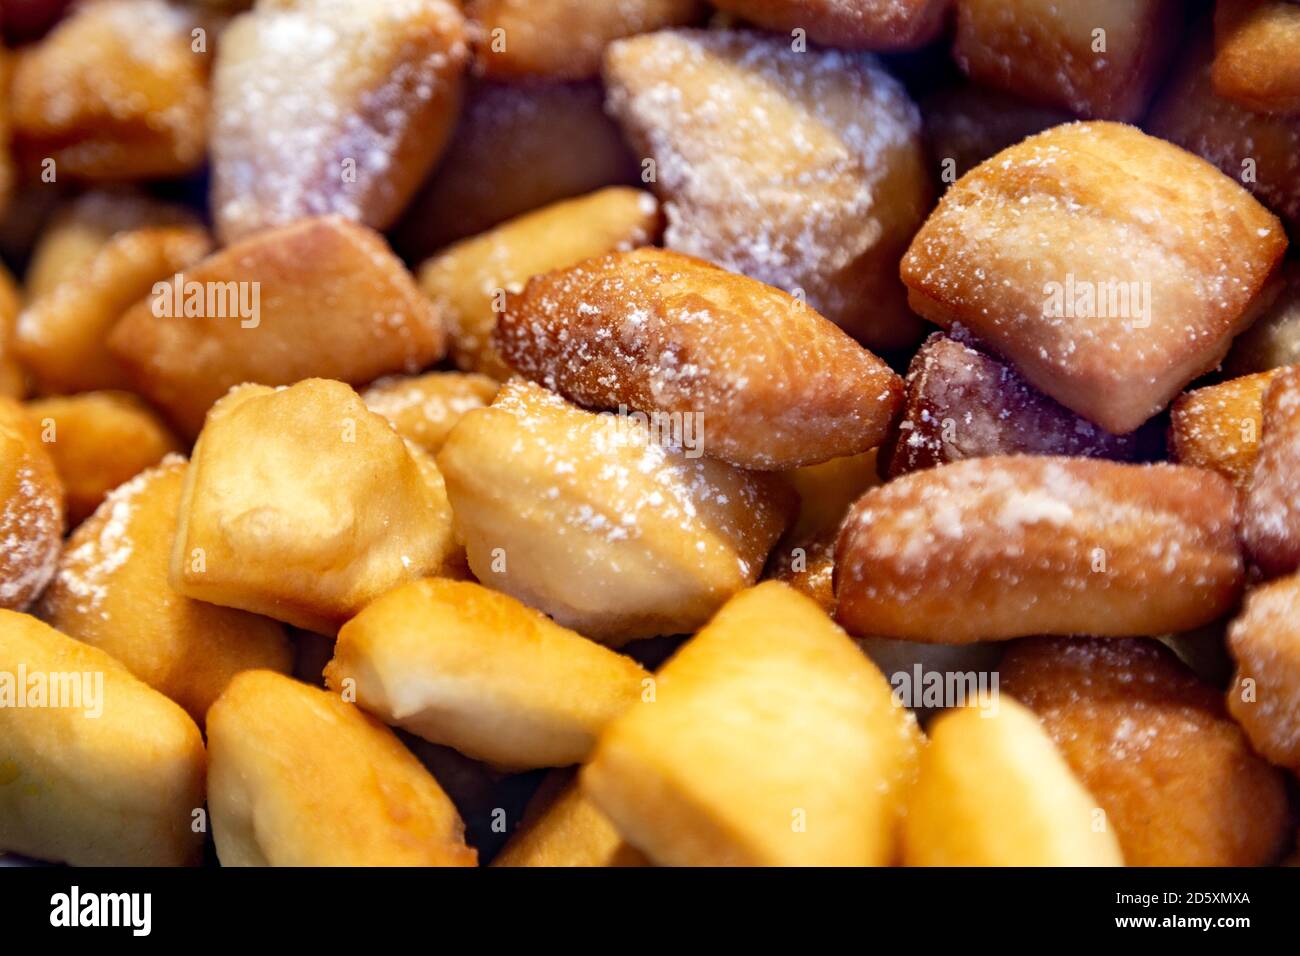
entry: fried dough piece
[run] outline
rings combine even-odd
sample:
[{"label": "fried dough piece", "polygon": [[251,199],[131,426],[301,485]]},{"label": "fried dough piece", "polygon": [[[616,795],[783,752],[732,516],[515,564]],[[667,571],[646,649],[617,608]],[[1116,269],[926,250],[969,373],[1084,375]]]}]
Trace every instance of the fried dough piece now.
[{"label": "fried dough piece", "polygon": [[0,609],[23,609],[38,596],[53,574],[60,550],[64,519],[63,490],[53,461],[42,444],[23,407],[11,399],[0,397]]},{"label": "fried dough piece", "polygon": [[597,409],[625,409],[680,426],[684,439],[687,418],[698,424],[694,440],[705,454],[744,468],[779,470],[865,452],[883,441],[902,402],[902,380],[885,364],[807,306],[778,289],[668,250],[645,248],[600,257],[529,280],[522,292],[510,295],[492,338],[498,352],[516,371],[582,405]]},{"label": "fried dough piece", "polygon": [[337,696],[268,671],[247,671],[237,676],[209,712],[207,726],[210,751],[209,802],[218,857],[224,866],[475,866],[477,853],[463,842],[464,826],[454,805],[434,779],[388,728]]},{"label": "fried dough piece", "polygon": [[[140,681],[105,652],[64,635],[29,615],[0,609],[0,711],[0,850],[80,866],[170,866],[198,864],[202,856],[203,834],[192,826],[204,803],[205,752],[200,731],[181,708]],[[17,706],[15,695],[23,695],[24,706]],[[45,689],[35,705],[37,687]]]},{"label": "fried dough piece", "polygon": [[601,729],[615,716],[639,700],[650,677],[636,662],[563,627],[511,597],[474,583],[428,578],[397,587],[373,602],[340,629],[334,657],[325,672],[327,686],[334,691],[353,690],[357,704],[381,719],[435,743],[451,746],[465,755],[497,766],[518,769],[576,764],[587,758]]},{"label": "fried dough piece", "polygon": [[471,410],[489,405],[499,389],[499,383],[492,378],[474,373],[434,372],[412,377],[397,376],[380,379],[360,394],[370,410],[386,418],[399,434],[418,445],[432,455],[437,453],[451,430],[464,414]]},{"label": "fried dough piece", "polygon": [[150,686],[179,703],[201,727],[208,708],[239,671],[259,668],[288,672],[293,658],[283,627],[274,620],[187,598],[173,591],[167,580],[186,463],[173,455],[162,464],[148,470],[111,492],[101,507],[69,537],[54,578],[37,607],[37,614],[63,633],[108,652]]},{"label": "fried dough piece", "polygon": [[1188,382],[1221,362],[1234,335],[1248,327],[1262,307],[1287,244],[1281,224],[1242,189],[1203,161],[1131,127],[1113,123],[1078,123],[1057,127],[998,154],[949,189],[908,250],[901,266],[913,309],[948,330],[960,325],[1009,361],[1030,384],[1115,435],[1133,431],[1163,408]]},{"label": "fried dough piece", "polygon": [[880,51],[898,51],[916,49],[936,39],[942,30],[949,0],[824,0],[713,0],[715,6],[765,28],[786,33],[798,29],[804,30],[808,39],[831,47]]},{"label": "fried dough piece", "polygon": [[1172,406],[1170,432],[1170,449],[1173,459],[1181,463],[1217,471],[1243,491],[1249,485],[1256,463],[1262,426],[1263,398],[1278,369],[1233,379],[1186,392]]},{"label": "fried dough piece", "polygon": [[48,295],[61,285],[83,275],[91,268],[95,255],[119,234],[147,228],[190,226],[197,227],[202,224],[187,207],[157,200],[132,187],[114,187],[91,190],[56,205],[35,242],[24,277],[26,297],[33,301]]},{"label": "fried dough piece", "polygon": [[1276,299],[1252,326],[1236,339],[1224,363],[1224,370],[1229,375],[1238,376],[1265,371],[1287,365],[1300,363],[1300,260],[1291,259],[1285,264],[1282,271],[1283,285]]},{"label": "fried dough piece", "polygon": [[1259,450],[1243,506],[1242,536],[1247,554],[1268,577],[1292,572],[1300,568],[1300,365],[1277,370],[1264,395]]},{"label": "fried dough piece", "polygon": [[1124,862],[1114,833],[1094,826],[1096,801],[1072,771],[1035,716],[1013,700],[1002,697],[995,713],[967,706],[946,712],[931,725],[928,744],[922,752],[919,775],[909,801],[904,826],[903,863],[910,866],[1122,866]]},{"label": "fried dough piece", "polygon": [[434,175],[412,201],[394,237],[395,245],[409,261],[420,261],[454,241],[479,234],[506,221],[560,200],[583,195],[603,187],[638,182],[638,167],[614,122],[603,111],[603,94],[598,83],[475,83],[468,92],[465,109],[451,142]]},{"label": "fried dough piece", "polygon": [[424,469],[387,422],[367,409],[352,389],[339,382],[311,378],[286,389],[251,385],[236,388],[213,408],[186,473],[169,579],[174,590],[191,598],[258,613],[327,635],[387,589],[438,571],[456,549],[446,502],[427,481]]},{"label": "fried dough piece", "polygon": [[176,439],[154,412],[134,395],[128,392],[102,391],[31,401],[26,407],[31,420],[40,431],[66,493],[66,510],[69,527],[76,527],[95,510],[110,491],[161,460],[169,453],[183,451]]},{"label": "fried dough piece", "polygon": [[1300,226],[1300,115],[1254,113],[1214,93],[1211,81],[1211,47],[1208,40],[1192,48],[1153,106],[1145,124],[1152,134],[1171,141],[1214,164],[1231,178],[1239,182],[1294,229]]},{"label": "fried dough piece", "polygon": [[32,166],[52,158],[56,174],[91,181],[152,179],[178,176],[196,170],[204,162],[207,145],[209,59],[192,36],[201,21],[191,10],[159,0],[102,0],[77,5],[47,37],[18,54],[11,81],[12,121],[16,147]]},{"label": "fried dough piece", "polygon": [[448,326],[452,358],[459,368],[481,372],[504,381],[512,374],[491,343],[491,334],[505,305],[504,293],[520,291],[529,278],[552,270],[569,268],[588,258],[620,250],[629,250],[655,241],[661,231],[658,204],[650,193],[623,187],[610,187],[582,197],[559,202],[519,217],[478,236],[461,241],[427,261],[419,270],[420,287],[434,302]]},{"label": "fried dough piece", "polygon": [[650,863],[641,853],[624,841],[610,822],[579,789],[573,771],[555,770],[549,774],[528,805],[523,822],[491,864],[495,867],[620,867],[645,866]]},{"label": "fried dough piece", "polygon": [[1232,610],[1244,586],[1244,564],[1236,539],[1236,494],[1227,481],[1208,471],[1176,465],[1133,465],[1079,458],[1012,456],[970,460],[910,474],[866,493],[858,502],[841,530],[834,561],[838,619],[851,633],[953,644],[1040,634],[1144,635],[1189,630],[1214,620]]},{"label": "fried dough piece", "polygon": [[1132,122],[1140,117],[1159,82],[1180,35],[1181,5],[1173,0],[1097,0],[1086,3],[1064,3],[1053,0],[956,0],[957,24],[952,56],[970,78],[1042,105],[1067,109],[1082,117]]},{"label": "fried dough piece", "polygon": [[1275,0],[1216,0],[1214,27],[1216,51],[1211,76],[1215,93],[1254,112],[1300,114],[1300,11],[1294,4]]},{"label": "fried dough piece", "polygon": [[971,84],[939,90],[920,101],[925,136],[932,162],[938,163],[941,182],[950,184],[992,156],[1032,135],[1074,119],[1070,112],[1037,105],[1002,92]]},{"label": "fried dough piece", "polygon": [[124,364],[135,387],[167,413],[181,432],[190,438],[197,434],[211,405],[233,386],[247,382],[283,386],[311,377],[333,378],[359,385],[396,371],[416,372],[443,357],[446,337],[436,311],[378,234],[339,216],[325,216],[259,232],[208,257],[126,312],[109,337],[109,349]]},{"label": "fried dough piece", "polygon": [[919,738],[912,715],[895,705],[884,677],[814,603],[780,582],[766,582],[735,597],[656,674],[656,702],[628,710],[606,729],[581,777],[582,789],[627,840],[657,863],[667,865],[887,865],[894,859],[900,810],[916,764]]},{"label": "fried dough piece", "polygon": [[541,387],[515,379],[505,385],[490,408],[469,412],[451,433],[438,458],[471,569],[480,581],[547,613],[560,624],[614,647],[634,638],[694,631],[732,595],[755,582],[770,549],[792,517],[793,495],[775,476],[748,473],[721,462],[688,455],[658,441],[640,421],[582,411]]},{"label": "fried dough piece", "polygon": [[[179,210],[147,204],[131,209],[132,200],[93,197],[75,205],[64,219],[53,224],[37,251],[33,287],[39,291],[19,317],[14,350],[34,378],[38,389],[44,394],[126,388],[129,376],[106,345],[115,324],[128,309],[150,293],[153,286],[203,258],[211,249],[211,240],[202,225]],[[114,230],[111,218],[124,222],[123,229]],[[138,216],[139,226],[124,225]]]},{"label": "fried dough piece", "polygon": [[490,79],[508,80],[532,77],[573,80],[593,79],[599,76],[602,57],[609,43],[620,38],[697,21],[706,8],[701,0],[616,0],[594,4],[586,0],[467,0],[466,14],[479,24],[483,36],[476,52],[476,70]]},{"label": "fried dough piece", "polygon": [[1256,751],[1272,762],[1300,775],[1300,576],[1292,575],[1249,592],[1242,611],[1229,628],[1228,646],[1238,668],[1227,697],[1229,711],[1245,731]]},{"label": "fried dough piece", "polygon": [[1011,646],[1001,665],[1002,691],[1034,709],[1070,765],[1105,813],[1107,826],[1118,838],[1128,866],[1250,866],[1274,862],[1288,839],[1290,822],[1281,775],[1252,753],[1240,728],[1227,718],[1219,691],[1195,677],[1168,649],[1154,641],[1061,638],[1020,641]]},{"label": "fried dough piece", "polygon": [[1138,432],[1114,436],[1034,389],[1009,365],[938,332],[930,337],[912,359],[906,381],[906,401],[898,436],[889,459],[890,477],[959,460],[1010,454],[1062,455],[1134,461],[1152,442],[1153,436]]},{"label": "fried dough piece", "polygon": [[212,210],[218,234],[226,244],[265,227],[285,225],[301,218],[336,213],[379,230],[391,226],[445,148],[459,113],[464,69],[469,59],[465,22],[456,4],[443,0],[261,0],[252,12],[236,18],[223,33],[214,69]]},{"label": "fried dough piece", "polygon": [[641,155],[654,161],[654,188],[663,201],[667,222],[665,246],[773,285],[799,298],[870,348],[911,346],[920,336],[921,326],[908,309],[898,277],[898,260],[931,205],[931,183],[922,153],[919,112],[902,87],[870,55],[818,49],[795,53],[787,40],[750,32],[671,30],[616,42],[606,55],[609,107]]}]

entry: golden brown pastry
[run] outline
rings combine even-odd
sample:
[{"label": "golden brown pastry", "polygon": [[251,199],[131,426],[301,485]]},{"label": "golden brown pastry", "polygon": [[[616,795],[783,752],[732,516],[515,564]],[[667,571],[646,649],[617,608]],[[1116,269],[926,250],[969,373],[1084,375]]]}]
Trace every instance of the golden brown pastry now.
[{"label": "golden brown pastry", "polygon": [[516,379],[504,386],[491,407],[468,413],[452,431],[437,459],[475,578],[550,615],[560,624],[614,647],[634,638],[694,631],[730,597],[756,581],[771,548],[792,516],[794,495],[773,476],[749,473],[712,459],[691,456],[658,440],[644,422],[583,411],[539,386]]},{"label": "golden brown pastry", "polygon": [[39,595],[54,572],[61,545],[64,519],[63,490],[53,461],[42,444],[23,407],[11,399],[0,397],[0,608],[22,610]]},{"label": "golden brown pastry", "polygon": [[628,710],[607,728],[580,778],[583,790],[628,842],[662,865],[887,865],[894,859],[902,804],[916,764],[919,738],[912,716],[895,705],[885,679],[817,605],[780,582],[766,582],[735,597],[656,674],[656,702]]},{"label": "golden brown pastry", "polygon": [[196,215],[186,207],[152,198],[138,188],[115,186],[88,190],[71,199],[59,200],[57,189],[46,189],[29,195],[48,196],[51,208],[41,223],[24,277],[25,294],[29,300],[36,300],[54,291],[58,286],[82,276],[91,266],[95,256],[119,234],[149,228],[201,225]]},{"label": "golden brown pastry", "polygon": [[802,300],[871,348],[896,348],[920,339],[920,325],[909,311],[898,278],[898,261],[930,206],[931,184],[922,155],[919,114],[903,88],[869,56],[817,49],[796,53],[787,39],[748,32],[673,30],[623,40],[610,45],[605,68],[610,108],[642,156],[654,162],[641,168],[664,203],[667,226],[664,245],[770,284]]},{"label": "golden brown pastry", "polygon": [[367,409],[351,388],[337,381],[309,379],[287,388],[246,385],[234,390],[212,409],[186,472],[169,578],[172,587],[184,596],[262,614],[328,635],[380,594],[398,584],[436,573],[456,551],[446,499],[427,483],[425,469],[387,422]]},{"label": "golden brown pastry", "polygon": [[393,376],[378,380],[360,394],[369,409],[387,419],[398,433],[431,454],[436,454],[454,426],[466,412],[489,405],[499,389],[499,383],[489,377],[473,373],[433,372],[417,376]]},{"label": "golden brown pastry", "polygon": [[1274,862],[1288,839],[1290,823],[1281,775],[1253,754],[1240,728],[1226,717],[1219,691],[1196,678],[1170,651],[1152,640],[1061,638],[1016,642],[1003,659],[1001,690],[1034,710],[1068,762],[1104,812],[1106,827],[1117,836],[1129,866],[1251,866]]},{"label": "golden brown pastry", "polygon": [[337,696],[268,671],[247,671],[237,676],[208,713],[207,730],[210,750],[209,803],[217,854],[223,866],[475,866],[477,853],[463,842],[464,827],[457,810],[436,781],[388,728]]},{"label": "golden brown pastry", "polygon": [[646,857],[623,840],[609,821],[579,789],[573,771],[555,770],[548,775],[528,805],[523,822],[491,864],[497,867],[624,867],[649,865]]},{"label": "golden brown pastry", "polygon": [[476,51],[476,71],[492,79],[512,80],[533,77],[574,80],[594,79],[599,75],[604,48],[613,40],[666,27],[698,22],[706,8],[702,0],[613,0],[594,4],[584,0],[466,0],[466,14],[479,24],[481,38]]},{"label": "golden brown pastry", "polygon": [[1082,117],[1132,122],[1139,118],[1159,81],[1179,38],[1181,5],[1173,0],[1129,0],[1079,3],[1050,0],[956,0],[957,16],[953,55],[959,67],[974,80],[1044,105],[1067,109]]},{"label": "golden brown pastry", "polygon": [[836,617],[851,633],[941,643],[963,643],[1039,634],[1144,635],[1188,630],[1212,621],[1233,609],[1244,585],[1244,565],[1236,537],[1237,501],[1230,483],[1211,472],[1179,465],[1131,465],[1081,458],[1010,456],[969,460],[910,474],[867,492],[854,507],[841,530],[835,557]]},{"label": "golden brown pastry", "polygon": [[1242,537],[1248,557],[1269,577],[1289,573],[1300,568],[1300,366],[1291,366],[1277,371],[1263,397],[1262,424],[1258,455],[1243,504]]},{"label": "golden brown pastry", "polygon": [[640,412],[652,427],[658,422],[680,427],[679,444],[746,469],[780,470],[861,453],[881,443],[901,404],[902,382],[889,367],[811,309],[778,289],[678,253],[652,248],[598,257],[530,280],[521,292],[509,295],[492,339],[499,353],[517,372],[589,408]]},{"label": "golden brown pastry", "polygon": [[292,384],[308,377],[323,377],[361,384],[395,371],[416,372],[443,357],[446,337],[437,313],[377,233],[338,216],[326,216],[260,232],[221,250],[166,283],[123,315],[109,338],[109,348],[125,367],[135,388],[166,412],[184,436],[196,436],[211,405],[232,387],[247,382],[271,385]]},{"label": "golden brown pastry", "polygon": [[1287,245],[1280,223],[1237,184],[1193,156],[1133,128],[1115,123],[1078,123],[1053,128],[997,155],[948,190],[902,260],[911,308],[948,330],[960,325],[1012,363],[1029,384],[1116,435],[1134,430],[1165,406],[1189,381],[1220,363],[1234,336],[1253,322]]},{"label": "golden brown pastry", "polygon": [[170,456],[162,465],[148,469],[110,493],[100,508],[69,537],[52,581],[35,611],[62,633],[108,652],[146,683],[181,705],[201,727],[208,708],[238,671],[259,668],[288,672],[293,656],[282,626],[274,621],[238,610],[187,598],[173,591],[167,579],[186,464],[178,456]]},{"label": "golden brown pastry", "polygon": [[759,26],[784,33],[801,30],[806,39],[833,47],[868,50],[895,51],[918,48],[936,39],[942,29],[950,0],[770,0],[714,0],[714,5]]},{"label": "golden brown pastry", "polygon": [[1300,11],[1294,4],[1277,0],[1216,0],[1214,26],[1216,51],[1211,76],[1215,93],[1255,112],[1300,114]]},{"label": "golden brown pastry", "polygon": [[1233,621],[1228,634],[1228,647],[1238,668],[1227,695],[1228,710],[1244,730],[1255,750],[1274,763],[1300,774],[1300,576],[1291,575],[1249,592],[1240,615]]},{"label": "golden brown pastry", "polygon": [[910,866],[1122,866],[1124,862],[1114,832],[1100,824],[1096,801],[1074,774],[1035,716],[1015,701],[1003,695],[995,712],[968,706],[949,710],[930,726],[928,744],[922,751],[917,781],[909,797],[904,825],[903,863]]},{"label": "golden brown pastry", "polygon": [[1170,456],[1177,462],[1217,471],[1242,490],[1249,485],[1259,451],[1264,396],[1278,369],[1223,381],[1186,392],[1177,399],[1171,410]]},{"label": "golden brown pastry", "polygon": [[565,628],[509,596],[470,582],[427,578],[395,588],[374,601],[340,629],[334,655],[325,671],[326,685],[386,722],[494,765],[518,769],[576,764],[586,759],[601,729],[615,716],[641,700],[652,682],[638,663]]},{"label": "golden brown pastry", "polygon": [[512,374],[491,343],[491,334],[506,306],[506,292],[518,292],[531,276],[576,265],[587,258],[649,244],[658,236],[660,227],[658,204],[650,193],[623,187],[610,187],[585,196],[555,203],[502,224],[484,234],[458,242],[426,262],[419,270],[420,287],[436,304],[448,327],[452,360],[461,368],[481,372],[504,381]]},{"label": "golden brown pastry", "polygon": [[282,226],[302,218],[335,213],[377,229],[390,227],[442,152],[452,132],[460,106],[463,72],[469,59],[465,22],[456,4],[442,0],[261,0],[251,13],[237,17],[222,34],[214,66],[211,206],[218,234],[226,244],[269,226]]},{"label": "golden brown pastry", "polygon": [[100,391],[36,400],[27,404],[27,411],[54,463],[64,489],[68,525],[74,528],[95,510],[110,491],[161,460],[166,454],[182,450],[176,439],[153,411],[132,393],[118,391]]},{"label": "golden brown pastry", "polygon": [[207,232],[193,217],[177,208],[139,201],[135,197],[87,194],[51,224],[36,253],[30,285],[32,297],[17,323],[15,351],[43,394],[128,387],[128,375],[106,345],[112,329],[124,312],[148,295],[158,282],[166,281],[207,254],[212,246]]},{"label": "golden brown pastry", "polygon": [[1207,160],[1246,188],[1294,229],[1300,225],[1300,115],[1253,112],[1215,93],[1212,83],[1212,47],[1207,38],[1193,45],[1149,112],[1145,125],[1151,133],[1176,144]]},{"label": "golden brown pastry", "polygon": [[201,50],[192,35],[201,22],[190,9],[158,0],[100,0],[77,5],[46,37],[17,55],[11,83],[12,119],[16,148],[45,180],[62,175],[93,181],[175,177],[196,170],[205,160],[209,103],[207,43],[216,39],[207,36]]},{"label": "golden brown pastry", "polygon": [[173,866],[197,864],[202,856],[205,755],[200,730],[181,708],[131,675],[128,670],[103,651],[67,637],[33,617],[0,608],[0,728],[0,850],[78,866]]}]

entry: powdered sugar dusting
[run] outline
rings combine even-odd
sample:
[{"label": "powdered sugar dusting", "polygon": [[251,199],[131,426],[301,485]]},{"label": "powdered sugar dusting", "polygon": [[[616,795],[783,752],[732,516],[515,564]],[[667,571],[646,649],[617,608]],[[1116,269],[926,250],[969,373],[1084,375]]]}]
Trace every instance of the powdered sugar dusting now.
[{"label": "powdered sugar dusting", "polygon": [[60,504],[50,484],[50,474],[42,477],[27,459],[20,458],[16,465],[13,484],[15,493],[0,505],[0,607],[11,608],[24,606],[40,592],[53,574],[61,546],[62,516]]},{"label": "powdered sugar dusting", "polygon": [[613,44],[607,61],[608,107],[657,166],[657,190],[665,202],[666,247],[704,258],[789,291],[804,289],[812,305],[836,322],[851,304],[837,274],[878,245],[886,230],[876,213],[881,186],[899,152],[912,149],[919,140],[920,116],[903,89],[868,55],[831,50],[792,51],[787,40],[737,31],[667,30]]},{"label": "powdered sugar dusting", "polygon": [[223,37],[214,75],[213,209],[226,234],[235,234],[312,215],[335,213],[366,222],[373,203],[385,208],[398,201],[393,164],[398,152],[419,132],[413,125],[431,101],[448,95],[450,84],[457,82],[469,55],[458,10],[442,0],[372,0],[364,5],[344,0],[312,0],[289,9],[264,4],[233,22]]},{"label": "powdered sugar dusting", "polygon": [[60,561],[56,578],[57,586],[71,601],[76,613],[83,615],[98,614],[107,619],[107,612],[99,609],[106,595],[109,580],[132,556],[134,545],[129,533],[129,525],[135,512],[137,496],[159,471],[184,462],[184,457],[170,453],[155,467],[147,469],[110,492],[87,523],[96,529],[93,535],[76,534]]}]

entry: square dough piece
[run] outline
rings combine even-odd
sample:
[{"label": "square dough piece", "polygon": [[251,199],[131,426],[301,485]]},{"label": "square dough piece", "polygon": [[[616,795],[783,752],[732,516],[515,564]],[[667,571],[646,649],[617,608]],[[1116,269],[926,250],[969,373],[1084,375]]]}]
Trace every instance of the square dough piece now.
[{"label": "square dough piece", "polygon": [[1279,0],[1217,0],[1214,20],[1216,53],[1212,70],[1212,82],[1216,93],[1252,111],[1275,113],[1300,114],[1300,5]]},{"label": "square dough piece", "polygon": [[1234,336],[1253,321],[1287,246],[1281,223],[1242,188],[1203,161],[1131,127],[1113,123],[1077,123],[1053,128],[997,155],[954,184],[916,237],[902,263],[913,309],[949,330],[962,326],[1012,363],[1031,385],[1116,435],[1132,431],[1161,409],[1192,379],[1220,363]]},{"label": "square dough piece", "polygon": [[221,250],[155,286],[154,295],[137,302],[122,314],[109,337],[109,349],[126,367],[133,389],[160,408],[186,437],[197,435],[208,409],[232,387],[247,382],[282,386],[316,376],[360,384],[397,372],[414,373],[441,359],[446,349],[446,333],[434,307],[380,235],[342,217],[333,215],[299,220],[285,227],[262,230]]},{"label": "square dough piece", "polygon": [[893,859],[903,793],[917,762],[918,736],[911,713],[897,706],[883,675],[815,603],[782,583],[768,581],[735,597],[658,672],[656,702],[628,710],[608,727],[580,778],[583,790],[628,841],[661,865],[822,866],[888,865]]},{"label": "square dough piece", "polygon": [[250,385],[235,389],[212,409],[187,471],[170,571],[171,587],[188,597],[263,614],[315,632],[329,634],[381,593],[401,583],[438,572],[455,551],[445,494],[424,470],[433,468],[431,458],[420,463],[385,419],[369,411],[351,388],[339,382],[311,378],[287,389]]},{"label": "square dough piece", "polygon": [[1300,226],[1300,115],[1254,112],[1216,93],[1212,79],[1213,52],[1208,35],[1189,52],[1152,107],[1144,126],[1154,135],[1175,143],[1218,166],[1226,175],[1238,181],[1285,221],[1294,233]]},{"label": "square dough piece", "polygon": [[791,50],[790,38],[743,31],[668,30],[612,43],[604,61],[609,107],[652,174],[667,217],[664,246],[773,285],[797,297],[873,350],[908,347],[921,337],[922,327],[907,308],[896,262],[931,205],[932,193],[920,132],[920,114],[905,89],[873,56],[828,49]]},{"label": "square dough piece", "polygon": [[[205,756],[200,730],[181,708],[139,680],[107,653],[66,636],[28,614],[0,610],[0,797],[0,853],[11,851],[42,860],[85,866],[174,866],[198,864],[202,855],[203,836],[192,829],[195,812],[203,807]],[[23,706],[16,706],[15,694],[23,694]]]},{"label": "square dough piece", "polygon": [[1170,0],[958,0],[953,57],[970,78],[1041,104],[1068,109],[1081,117],[1133,121],[1143,113],[1179,36],[1180,5]]}]

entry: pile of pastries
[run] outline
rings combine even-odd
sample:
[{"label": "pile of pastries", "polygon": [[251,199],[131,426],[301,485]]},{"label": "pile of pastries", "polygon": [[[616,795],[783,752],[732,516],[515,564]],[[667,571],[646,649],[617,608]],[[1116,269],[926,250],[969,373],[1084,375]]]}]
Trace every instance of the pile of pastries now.
[{"label": "pile of pastries", "polygon": [[1300,266],[1287,244],[1300,233],[1300,5],[1284,0],[464,0],[0,0],[0,854],[78,865],[632,866],[637,865],[1274,865],[1296,855],[1300,760]]}]

